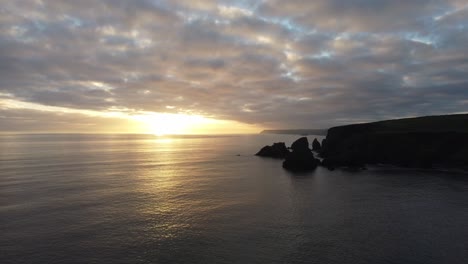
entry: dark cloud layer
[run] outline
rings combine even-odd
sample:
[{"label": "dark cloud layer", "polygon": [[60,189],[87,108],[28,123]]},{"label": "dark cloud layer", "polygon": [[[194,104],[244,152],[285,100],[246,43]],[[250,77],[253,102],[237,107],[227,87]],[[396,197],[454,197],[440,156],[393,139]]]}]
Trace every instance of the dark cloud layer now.
[{"label": "dark cloud layer", "polygon": [[61,122],[69,129],[77,119],[74,113],[61,115],[16,106],[13,110],[1,103],[7,100],[78,110],[105,112],[118,110],[125,113],[146,112],[197,113],[219,119],[235,120],[264,127],[327,127],[340,124],[410,116],[468,112],[468,5],[465,0],[426,0],[404,1],[397,0],[240,1],[216,1],[114,0],[92,1],[24,0],[12,1],[0,0],[0,130],[5,131],[33,131],[35,126],[31,119],[36,120],[37,126],[56,125]]}]

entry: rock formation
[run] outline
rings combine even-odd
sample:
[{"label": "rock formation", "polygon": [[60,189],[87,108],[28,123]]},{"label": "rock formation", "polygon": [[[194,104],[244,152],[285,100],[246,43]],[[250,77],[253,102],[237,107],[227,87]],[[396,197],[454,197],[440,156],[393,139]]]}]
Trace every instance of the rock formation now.
[{"label": "rock formation", "polygon": [[319,160],[315,158],[309,147],[309,143],[306,137],[302,137],[294,142],[291,147],[292,152],[287,155],[283,164],[283,168],[292,171],[306,171],[315,169],[319,164]]},{"label": "rock formation", "polygon": [[309,147],[309,143],[306,137],[299,138],[291,146],[292,153],[288,150],[284,143],[277,143],[263,148],[255,155],[284,159],[283,168],[292,171],[303,171],[312,170],[321,165],[332,170],[338,167],[347,167],[353,169],[359,169],[364,168],[366,164],[388,164],[409,167],[419,167],[430,168],[436,166],[448,168],[452,167],[468,169],[468,114],[461,114],[457,115],[433,116],[384,121],[335,127],[328,130],[326,138],[322,140],[322,145],[315,138],[312,145],[313,150],[319,152],[322,162],[315,158]]},{"label": "rock formation", "polygon": [[312,150],[315,151],[320,151],[321,149],[321,145],[317,139],[316,137],[313,141],[312,146]]},{"label": "rock formation", "polygon": [[329,168],[344,166],[349,167],[361,167],[365,164],[389,164],[408,167],[422,167],[429,168],[434,166],[451,167],[468,167],[468,115],[450,115],[448,116],[437,116],[384,121],[372,123],[360,124],[336,127],[329,129],[325,142],[322,146],[321,155],[324,159],[322,165]]},{"label": "rock formation", "polygon": [[284,142],[277,142],[279,143],[275,143],[271,146],[266,146],[264,147],[257,153],[255,155],[263,157],[268,157],[281,159],[285,158],[288,153],[289,155],[289,151],[286,146]]}]

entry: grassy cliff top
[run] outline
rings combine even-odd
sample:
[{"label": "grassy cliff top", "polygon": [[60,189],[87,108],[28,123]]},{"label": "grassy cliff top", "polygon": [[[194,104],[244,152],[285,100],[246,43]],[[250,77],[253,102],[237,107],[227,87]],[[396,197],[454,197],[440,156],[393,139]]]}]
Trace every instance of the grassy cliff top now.
[{"label": "grassy cliff top", "polygon": [[331,132],[338,130],[355,131],[363,131],[379,133],[394,133],[417,132],[468,132],[468,114],[455,114],[453,115],[427,116],[421,117],[398,119],[374,122],[370,123],[356,124],[334,127],[329,130]]},{"label": "grassy cliff top", "polygon": [[260,133],[263,134],[284,134],[303,135],[326,135],[327,133],[327,129],[278,129],[276,130],[264,130]]}]

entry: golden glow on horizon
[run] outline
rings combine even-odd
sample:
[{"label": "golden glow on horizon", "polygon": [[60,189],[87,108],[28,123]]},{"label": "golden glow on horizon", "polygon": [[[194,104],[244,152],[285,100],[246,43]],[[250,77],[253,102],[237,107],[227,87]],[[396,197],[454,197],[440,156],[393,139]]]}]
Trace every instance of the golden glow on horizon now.
[{"label": "golden glow on horizon", "polygon": [[202,125],[209,122],[209,120],[201,116],[193,115],[178,114],[160,113],[148,113],[148,114],[133,116],[134,119],[143,123],[149,133],[159,136],[165,135],[178,134],[187,134],[192,130],[194,126]]},{"label": "golden glow on horizon", "polygon": [[143,133],[150,133],[158,136],[180,134],[235,134],[254,133],[258,133],[260,129],[258,127],[234,121],[220,120],[204,117],[200,115],[177,114],[163,113],[145,113],[145,114],[134,116],[133,119],[143,123],[143,126],[148,130]]},{"label": "golden glow on horizon", "polygon": [[[139,133],[160,135],[183,134],[246,134],[259,133],[263,128],[252,125],[230,120],[220,120],[199,115],[179,114],[148,112],[135,112],[130,109],[111,108],[106,111],[86,110],[55,106],[48,106],[35,103],[21,101],[13,99],[2,99],[0,102],[0,109],[21,109],[37,111],[39,113],[51,113],[63,116],[68,115],[79,115],[88,120],[96,120],[92,130],[83,123],[83,127],[79,127],[80,122],[73,122],[73,128],[64,123],[59,132],[79,132],[83,131],[87,133]],[[42,132],[51,132],[49,131],[39,131]]]}]

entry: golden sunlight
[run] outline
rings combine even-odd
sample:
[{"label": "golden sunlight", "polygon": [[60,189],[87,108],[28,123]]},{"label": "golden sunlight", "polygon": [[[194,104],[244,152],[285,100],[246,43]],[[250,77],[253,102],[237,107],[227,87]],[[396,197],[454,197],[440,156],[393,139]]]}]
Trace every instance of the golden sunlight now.
[{"label": "golden sunlight", "polygon": [[250,125],[234,121],[220,120],[209,118],[198,115],[179,114],[161,113],[146,113],[132,117],[134,119],[142,123],[146,133],[153,134],[158,136],[184,134],[235,134],[258,133],[261,129],[253,125]]},{"label": "golden sunlight", "polygon": [[142,122],[145,127],[146,125],[147,132],[159,136],[173,134],[184,134],[189,133],[193,126],[201,124],[205,122],[205,118],[201,116],[180,114],[158,113],[149,113],[147,114],[140,115],[133,117],[137,120]]}]

